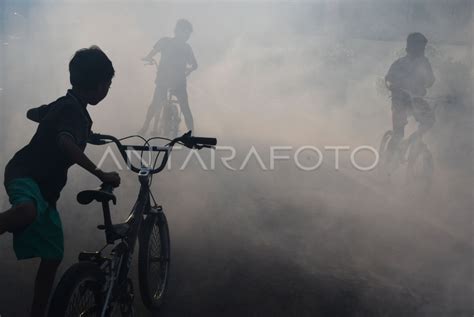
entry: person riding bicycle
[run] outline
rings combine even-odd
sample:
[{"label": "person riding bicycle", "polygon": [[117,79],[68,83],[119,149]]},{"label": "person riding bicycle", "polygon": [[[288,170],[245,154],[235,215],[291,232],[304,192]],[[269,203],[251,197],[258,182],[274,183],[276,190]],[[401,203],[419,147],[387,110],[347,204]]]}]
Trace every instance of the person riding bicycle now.
[{"label": "person riding bicycle", "polygon": [[177,21],[174,32],[175,36],[171,38],[167,37],[161,38],[154,46],[150,53],[142,60],[151,62],[157,53],[161,53],[160,61],[155,82],[156,86],[153,98],[146,115],[144,125],[138,134],[144,134],[148,129],[151,120],[155,115],[155,121],[159,117],[161,109],[167,98],[168,89],[177,97],[188,130],[194,130],[193,118],[190,110],[188,101],[186,77],[192,72],[197,69],[198,65],[191,46],[187,42],[193,30],[192,24],[187,20],[181,19]]},{"label": "person riding bicycle", "polygon": [[411,113],[419,124],[419,133],[421,135],[434,125],[434,113],[429,104],[423,98],[426,94],[428,89],[434,84],[435,80],[430,62],[425,55],[425,48],[428,40],[422,33],[410,33],[407,38],[406,50],[407,54],[394,62],[391,66],[385,78],[386,85],[391,92],[392,102],[392,110],[393,136],[388,146],[388,150],[392,153],[397,150],[400,143],[404,136],[404,130],[407,123],[408,115]]},{"label": "person riding bicycle", "polygon": [[40,261],[34,288],[34,295],[31,312],[31,316],[44,316],[57,269],[63,257],[64,249],[63,232],[60,216],[56,208],[56,203],[67,180],[67,171],[73,164],[78,164],[104,182],[118,187],[121,177],[115,172],[106,173],[100,170],[83,152],[91,132],[92,121],[86,109],[87,105],[96,105],[105,98],[108,93],[115,71],[111,62],[104,52],[95,46],[89,48],[78,50],[69,63],[70,81],[72,89],[68,90],[66,95],[47,105],[31,109],[27,113],[28,118],[39,123],[38,127],[30,142],[15,154],[5,168],[4,183],[12,208],[0,214],[0,235],[8,231],[13,233],[13,247],[18,260],[40,257]]}]

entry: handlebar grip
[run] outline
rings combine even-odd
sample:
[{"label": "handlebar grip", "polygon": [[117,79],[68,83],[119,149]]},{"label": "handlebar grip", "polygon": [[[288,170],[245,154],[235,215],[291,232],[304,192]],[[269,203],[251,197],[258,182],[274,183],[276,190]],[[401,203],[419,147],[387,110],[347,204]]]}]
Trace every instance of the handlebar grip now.
[{"label": "handlebar grip", "polygon": [[217,144],[217,140],[216,138],[202,137],[190,137],[191,142],[195,143],[193,144],[207,145],[214,146]]}]

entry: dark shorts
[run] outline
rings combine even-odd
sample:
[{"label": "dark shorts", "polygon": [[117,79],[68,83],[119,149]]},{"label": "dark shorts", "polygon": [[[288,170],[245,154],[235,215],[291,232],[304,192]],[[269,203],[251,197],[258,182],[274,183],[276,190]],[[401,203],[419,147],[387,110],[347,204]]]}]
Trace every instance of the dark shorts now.
[{"label": "dark shorts", "polygon": [[35,202],[37,213],[35,221],[24,229],[20,231],[13,233],[13,247],[18,260],[39,257],[43,259],[58,260],[63,259],[64,245],[63,230],[59,214],[55,207],[49,204],[43,197],[37,183],[32,178],[16,178],[5,185],[10,202],[14,206],[27,202]]},{"label": "dark shorts", "polygon": [[170,90],[171,94],[177,97],[180,103],[188,104],[187,85],[186,80],[173,81],[157,79],[152,103],[154,103],[157,107],[161,107],[162,103],[167,99],[168,90]]},{"label": "dark shorts", "polygon": [[187,90],[186,80],[175,81],[175,82],[156,80],[156,86],[151,105],[151,107],[154,107],[155,113],[160,114],[163,107],[167,99],[168,90],[177,98],[180,108],[184,116],[186,124],[188,129],[192,130],[194,128],[193,123],[193,119],[189,105]]}]

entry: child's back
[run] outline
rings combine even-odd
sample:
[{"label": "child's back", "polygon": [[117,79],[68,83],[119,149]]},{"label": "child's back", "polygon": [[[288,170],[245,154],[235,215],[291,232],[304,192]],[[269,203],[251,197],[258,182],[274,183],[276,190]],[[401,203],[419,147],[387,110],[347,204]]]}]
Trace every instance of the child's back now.
[{"label": "child's back", "polygon": [[392,83],[395,87],[407,91],[416,96],[422,96],[426,95],[426,88],[430,86],[433,77],[430,63],[427,57],[423,56],[414,57],[407,55],[395,61],[390,68],[386,77],[386,80]]},{"label": "child's back", "polygon": [[29,144],[16,153],[7,165],[5,172],[5,185],[15,178],[25,178],[29,177],[35,180],[38,184],[44,197],[50,204],[55,205],[56,201],[59,197],[60,192],[66,183],[67,179],[67,171],[70,166],[74,164],[64,151],[59,148],[57,140],[58,135],[62,133],[70,134],[75,140],[77,145],[84,151],[92,124],[92,121],[86,109],[86,103],[81,103],[70,90],[66,96],[60,98],[49,105],[43,106],[30,110],[30,112],[36,112],[36,116],[39,121],[39,125]]}]

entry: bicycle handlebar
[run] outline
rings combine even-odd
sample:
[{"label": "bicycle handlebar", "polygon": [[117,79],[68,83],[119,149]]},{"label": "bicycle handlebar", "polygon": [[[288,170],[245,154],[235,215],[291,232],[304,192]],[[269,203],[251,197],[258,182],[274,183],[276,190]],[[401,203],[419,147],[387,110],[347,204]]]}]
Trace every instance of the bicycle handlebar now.
[{"label": "bicycle handlebar", "polygon": [[394,91],[396,92],[400,92],[407,95],[411,100],[414,100],[418,98],[421,99],[433,101],[437,101],[440,100],[449,102],[452,98],[450,95],[443,96],[445,95],[434,96],[424,95],[425,96],[417,95],[415,94],[406,89],[398,87],[394,87],[390,85],[387,84],[387,81],[385,81],[385,85],[387,89],[393,93]]},{"label": "bicycle handlebar", "polygon": [[[129,157],[126,152],[131,150],[144,151],[164,152],[164,156],[159,167],[150,170],[151,175],[158,173],[164,169],[168,160],[169,154],[176,143],[179,143],[191,149],[211,148],[217,144],[216,138],[200,137],[195,137],[191,136],[191,130],[181,136],[171,140],[171,142],[164,146],[138,145],[124,145],[114,136],[102,134],[92,134],[87,142],[94,145],[104,145],[112,142],[116,144],[124,160],[133,172],[139,173],[141,169],[133,165],[130,161]],[[147,139],[146,143],[148,143]]]}]

